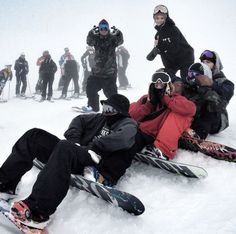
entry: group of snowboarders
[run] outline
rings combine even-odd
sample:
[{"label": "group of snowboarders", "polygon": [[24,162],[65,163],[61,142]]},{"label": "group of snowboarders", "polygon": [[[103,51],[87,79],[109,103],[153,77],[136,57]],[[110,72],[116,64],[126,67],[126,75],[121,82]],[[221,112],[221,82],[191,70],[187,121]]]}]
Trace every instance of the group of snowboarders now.
[{"label": "group of snowboarders", "polygon": [[[87,69],[86,80],[86,91],[88,99],[87,110],[93,112],[89,114],[82,114],[73,119],[64,135],[66,139],[61,139],[42,129],[32,129],[28,131],[15,143],[9,156],[0,168],[0,196],[15,196],[17,186],[23,175],[32,168],[35,158],[46,164],[39,174],[30,195],[26,199],[12,203],[11,214],[23,224],[41,229],[47,225],[50,215],[54,213],[57,207],[66,195],[69,188],[71,174],[78,174],[107,186],[114,186],[131,164],[137,152],[142,152],[166,160],[172,160],[176,155],[180,137],[186,132],[194,137],[205,139],[208,135],[217,133],[225,129],[229,125],[226,107],[234,93],[234,84],[226,78],[222,71],[223,66],[216,51],[206,50],[200,55],[200,62],[194,63],[194,51],[170,17],[167,7],[163,5],[157,5],[154,10],[153,16],[157,33],[155,37],[155,46],[146,58],[151,61],[159,54],[163,62],[164,68],[158,69],[152,76],[150,85],[147,93],[131,104],[125,96],[117,93],[116,78],[117,74],[116,53],[116,48],[123,43],[123,33],[115,27],[110,28],[108,22],[104,19],[96,26],[89,31],[87,38],[88,49],[81,59],[83,68]],[[46,62],[40,63],[40,74],[43,80],[48,78],[52,79],[57,67],[45,51]],[[90,71],[86,68],[85,56],[93,54],[93,64]],[[102,89],[107,99],[99,102],[98,92]],[[66,95],[68,80],[63,88],[62,95]],[[62,65],[67,56],[74,57],[65,49],[65,56]],[[46,98],[45,88],[46,82],[42,93],[42,98]],[[128,86],[127,80],[120,86]],[[175,75],[179,69],[181,77]],[[102,113],[94,113],[100,111],[100,103],[102,107]],[[68,79],[74,79],[73,73]],[[50,91],[47,98],[52,96]]]}]

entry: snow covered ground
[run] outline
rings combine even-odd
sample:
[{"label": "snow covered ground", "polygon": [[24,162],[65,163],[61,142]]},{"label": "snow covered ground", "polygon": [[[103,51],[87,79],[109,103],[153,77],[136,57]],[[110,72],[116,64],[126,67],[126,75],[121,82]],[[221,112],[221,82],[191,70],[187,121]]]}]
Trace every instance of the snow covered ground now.
[{"label": "snow covered ground", "polygon": [[[88,30],[104,18],[124,32],[125,44],[131,55],[128,76],[133,88],[127,91],[122,91],[131,101],[135,101],[146,92],[151,75],[157,67],[161,67],[161,61],[157,58],[153,63],[145,60],[146,55],[152,47],[154,33],[152,17],[152,11],[155,5],[163,3],[168,6],[172,18],[194,48],[197,62],[200,53],[205,49],[211,49],[218,52],[225,67],[224,71],[227,77],[236,83],[234,72],[236,65],[235,59],[236,49],[235,41],[236,37],[236,1],[204,0],[161,1],[141,0],[134,1],[116,0],[83,1],[79,0],[24,1],[15,0],[11,1],[1,1],[0,16],[1,39],[0,44],[0,67],[13,62],[23,50],[26,54],[26,58],[30,65],[29,79],[32,91],[37,80],[38,70],[35,64],[37,58],[41,55],[42,51],[48,49],[56,63],[63,52],[63,48],[68,46],[78,60],[86,48],[85,40]],[[69,233],[74,234],[88,234],[92,233],[103,234],[125,234],[129,233],[144,234],[158,233],[163,234],[178,234],[182,233],[197,234],[236,234],[236,217],[235,213],[236,205],[236,164],[216,160],[199,153],[191,153],[180,149],[175,160],[200,166],[205,168],[209,175],[205,180],[191,180],[180,176],[176,176],[154,168],[135,162],[116,187],[131,193],[138,197],[145,204],[146,210],[144,214],[138,217],[132,216],[86,193],[71,189],[53,217],[52,221],[48,228],[49,232],[55,234]],[[42,128],[62,138],[70,122],[77,114],[70,109],[75,105],[79,106],[86,104],[86,98],[72,101],[61,101],[38,103],[30,99],[26,100],[21,100],[14,98],[15,81],[13,78],[9,102],[0,104],[0,166],[10,153],[12,145],[26,130],[35,127]],[[220,134],[208,138],[236,148],[236,119],[236,102],[234,97],[228,107],[230,120],[230,127]],[[33,169],[23,177],[20,188],[19,198],[24,198],[29,194],[38,171]],[[6,234],[11,233],[0,225],[0,232]],[[59,76],[59,71],[55,79],[54,88],[56,89]],[[8,94],[8,83],[5,90],[5,98]],[[53,96],[60,96],[59,92],[55,91]]]}]

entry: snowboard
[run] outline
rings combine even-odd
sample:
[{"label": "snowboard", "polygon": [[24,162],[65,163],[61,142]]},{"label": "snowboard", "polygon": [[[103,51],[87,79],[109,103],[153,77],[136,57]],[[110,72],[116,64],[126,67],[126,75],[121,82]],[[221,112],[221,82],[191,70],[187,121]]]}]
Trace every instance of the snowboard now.
[{"label": "snowboard", "polygon": [[208,156],[210,156],[214,158],[219,160],[223,160],[231,162],[236,162],[236,149],[230,147],[226,145],[210,141],[192,137],[188,136],[181,136],[180,140],[179,141],[179,147],[183,149],[189,150],[195,152],[200,152]]},{"label": "snowboard", "polygon": [[[142,202],[136,197],[126,192],[124,192],[114,188],[105,186],[99,183],[88,180],[83,177],[84,176],[78,175],[71,175],[71,186],[87,192],[97,197],[102,199],[107,202],[113,205],[121,208],[129,213],[136,215],[141,215],[145,210],[145,208]],[[38,160],[34,160],[34,166],[41,170],[44,166],[44,164]]]},{"label": "snowboard", "polygon": [[206,178],[208,175],[205,169],[204,169],[200,167],[188,164],[171,161],[166,160],[158,158],[159,157],[153,157],[153,156],[140,153],[137,153],[135,157],[136,160],[153,166],[157,168],[162,169],[169,172],[180,175],[190,178],[201,179]]},{"label": "snowboard", "polygon": [[[20,233],[29,234],[46,234],[46,230],[41,229],[31,228],[23,224],[14,218],[10,213],[10,204],[6,201],[2,199],[0,199],[0,209],[1,223],[4,222],[4,225],[1,226],[6,226],[7,229],[12,233],[19,233],[20,230],[22,232]],[[6,220],[3,220],[4,219]]]}]

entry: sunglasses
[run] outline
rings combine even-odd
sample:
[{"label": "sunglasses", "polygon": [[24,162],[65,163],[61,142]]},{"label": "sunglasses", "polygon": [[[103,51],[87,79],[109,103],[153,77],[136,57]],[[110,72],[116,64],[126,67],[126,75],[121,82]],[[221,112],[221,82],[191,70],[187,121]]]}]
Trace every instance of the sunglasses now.
[{"label": "sunglasses", "polygon": [[161,13],[167,14],[168,13],[168,9],[163,5],[159,5],[154,8],[154,12],[153,15],[154,15],[160,12]]},{"label": "sunglasses", "polygon": [[108,31],[109,29],[107,24],[102,24],[100,25],[99,26],[99,30],[102,31]]},{"label": "sunglasses", "polygon": [[167,73],[163,72],[157,72],[153,74],[152,79],[152,83],[156,84],[157,83],[161,83],[166,84],[170,82],[171,82],[171,78],[170,77]]},{"label": "sunglasses", "polygon": [[200,60],[211,59],[215,58],[215,55],[212,51],[206,50],[201,54],[200,59]]}]

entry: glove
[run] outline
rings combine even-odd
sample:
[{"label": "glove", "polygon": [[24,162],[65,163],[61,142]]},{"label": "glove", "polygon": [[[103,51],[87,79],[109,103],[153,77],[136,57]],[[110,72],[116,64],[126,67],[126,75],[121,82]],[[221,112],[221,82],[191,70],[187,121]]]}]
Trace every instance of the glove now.
[{"label": "glove", "polygon": [[99,34],[99,27],[95,25],[94,26],[92,30],[93,34],[95,35]]},{"label": "glove", "polygon": [[120,31],[114,26],[111,27],[112,30],[114,30],[110,33],[113,35],[118,35]]},{"label": "glove", "polygon": [[158,54],[160,54],[160,50],[156,47],[154,47],[151,52],[147,55],[146,59],[150,61],[153,61]]},{"label": "glove", "polygon": [[154,84],[151,84],[149,87],[149,100],[152,105],[157,105],[157,104],[162,102],[162,99],[165,93],[165,89],[156,89]]},{"label": "glove", "polygon": [[101,156],[94,152],[95,151],[89,150],[88,149],[88,153],[90,154],[92,160],[97,164],[99,164],[100,160],[101,160]]}]

